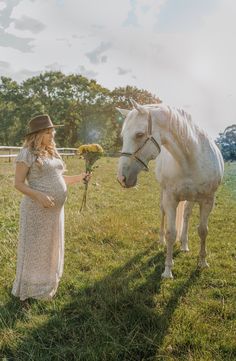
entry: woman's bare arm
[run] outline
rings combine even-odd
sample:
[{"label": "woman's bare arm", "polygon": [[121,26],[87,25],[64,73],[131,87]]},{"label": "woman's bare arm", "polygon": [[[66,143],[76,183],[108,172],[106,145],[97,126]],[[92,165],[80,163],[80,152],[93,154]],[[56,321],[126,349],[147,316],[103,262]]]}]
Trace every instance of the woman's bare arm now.
[{"label": "woman's bare arm", "polygon": [[81,182],[84,180],[89,180],[91,176],[90,174],[86,173],[80,173],[82,174],[71,176],[63,175],[64,180],[67,185],[71,185],[74,184]]},{"label": "woman's bare arm", "polygon": [[53,197],[47,195],[39,191],[33,189],[28,186],[25,182],[26,177],[29,170],[29,167],[23,162],[17,162],[16,164],[15,177],[14,185],[16,189],[20,191],[22,193],[30,197],[34,200],[40,203],[44,208],[48,208],[54,206],[54,201]]}]

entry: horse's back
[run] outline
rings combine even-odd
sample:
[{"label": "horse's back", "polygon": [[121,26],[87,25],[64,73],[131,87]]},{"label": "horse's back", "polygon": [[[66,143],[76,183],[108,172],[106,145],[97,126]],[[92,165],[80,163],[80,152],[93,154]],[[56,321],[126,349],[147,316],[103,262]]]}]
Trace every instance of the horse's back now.
[{"label": "horse's back", "polygon": [[167,149],[162,145],[162,150],[156,160],[156,177],[162,188],[174,192],[177,197],[181,200],[196,201],[207,196],[213,195],[221,182],[223,177],[224,165],[223,159],[220,151],[214,142],[208,139],[193,155],[192,161],[191,161],[184,167],[180,164],[177,161]]}]

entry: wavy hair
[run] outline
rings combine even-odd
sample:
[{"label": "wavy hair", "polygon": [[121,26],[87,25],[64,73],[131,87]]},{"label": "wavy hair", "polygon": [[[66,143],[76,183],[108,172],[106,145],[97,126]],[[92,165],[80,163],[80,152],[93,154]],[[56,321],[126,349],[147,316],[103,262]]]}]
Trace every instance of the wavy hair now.
[{"label": "wavy hair", "polygon": [[[23,144],[23,147],[28,148],[36,157],[36,161],[41,167],[43,163],[42,158],[47,157],[54,157],[58,158],[62,160],[56,148],[56,145],[53,139],[46,147],[42,145],[43,137],[47,131],[46,129],[27,135]],[[64,166],[64,161],[63,164]]]}]

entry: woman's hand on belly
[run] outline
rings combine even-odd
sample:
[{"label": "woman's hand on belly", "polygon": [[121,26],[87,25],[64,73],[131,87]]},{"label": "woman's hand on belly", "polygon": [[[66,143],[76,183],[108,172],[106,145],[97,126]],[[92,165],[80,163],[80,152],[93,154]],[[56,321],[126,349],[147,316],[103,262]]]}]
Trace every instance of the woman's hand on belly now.
[{"label": "woman's hand on belly", "polygon": [[53,197],[41,192],[37,192],[35,199],[36,199],[36,200],[42,207],[47,208],[51,208],[55,206],[55,201]]}]

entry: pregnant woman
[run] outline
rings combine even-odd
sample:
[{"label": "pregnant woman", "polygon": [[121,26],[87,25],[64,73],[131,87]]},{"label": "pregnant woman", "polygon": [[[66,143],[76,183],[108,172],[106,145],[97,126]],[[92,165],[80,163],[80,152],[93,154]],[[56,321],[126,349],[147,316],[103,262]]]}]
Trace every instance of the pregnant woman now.
[{"label": "pregnant woman", "polygon": [[20,224],[19,239],[17,255],[17,265],[16,278],[13,286],[12,293],[23,301],[29,298],[42,299],[51,299],[56,292],[63,271],[64,253],[64,203],[66,199],[67,189],[66,185],[80,182],[89,178],[87,174],[83,173],[79,175],[69,176],[62,175],[65,169],[62,160],[56,149],[56,146],[54,141],[55,127],[48,115],[40,115],[29,121],[29,131],[27,135],[22,149],[16,159],[15,184],[16,189],[24,194],[20,207]]}]

